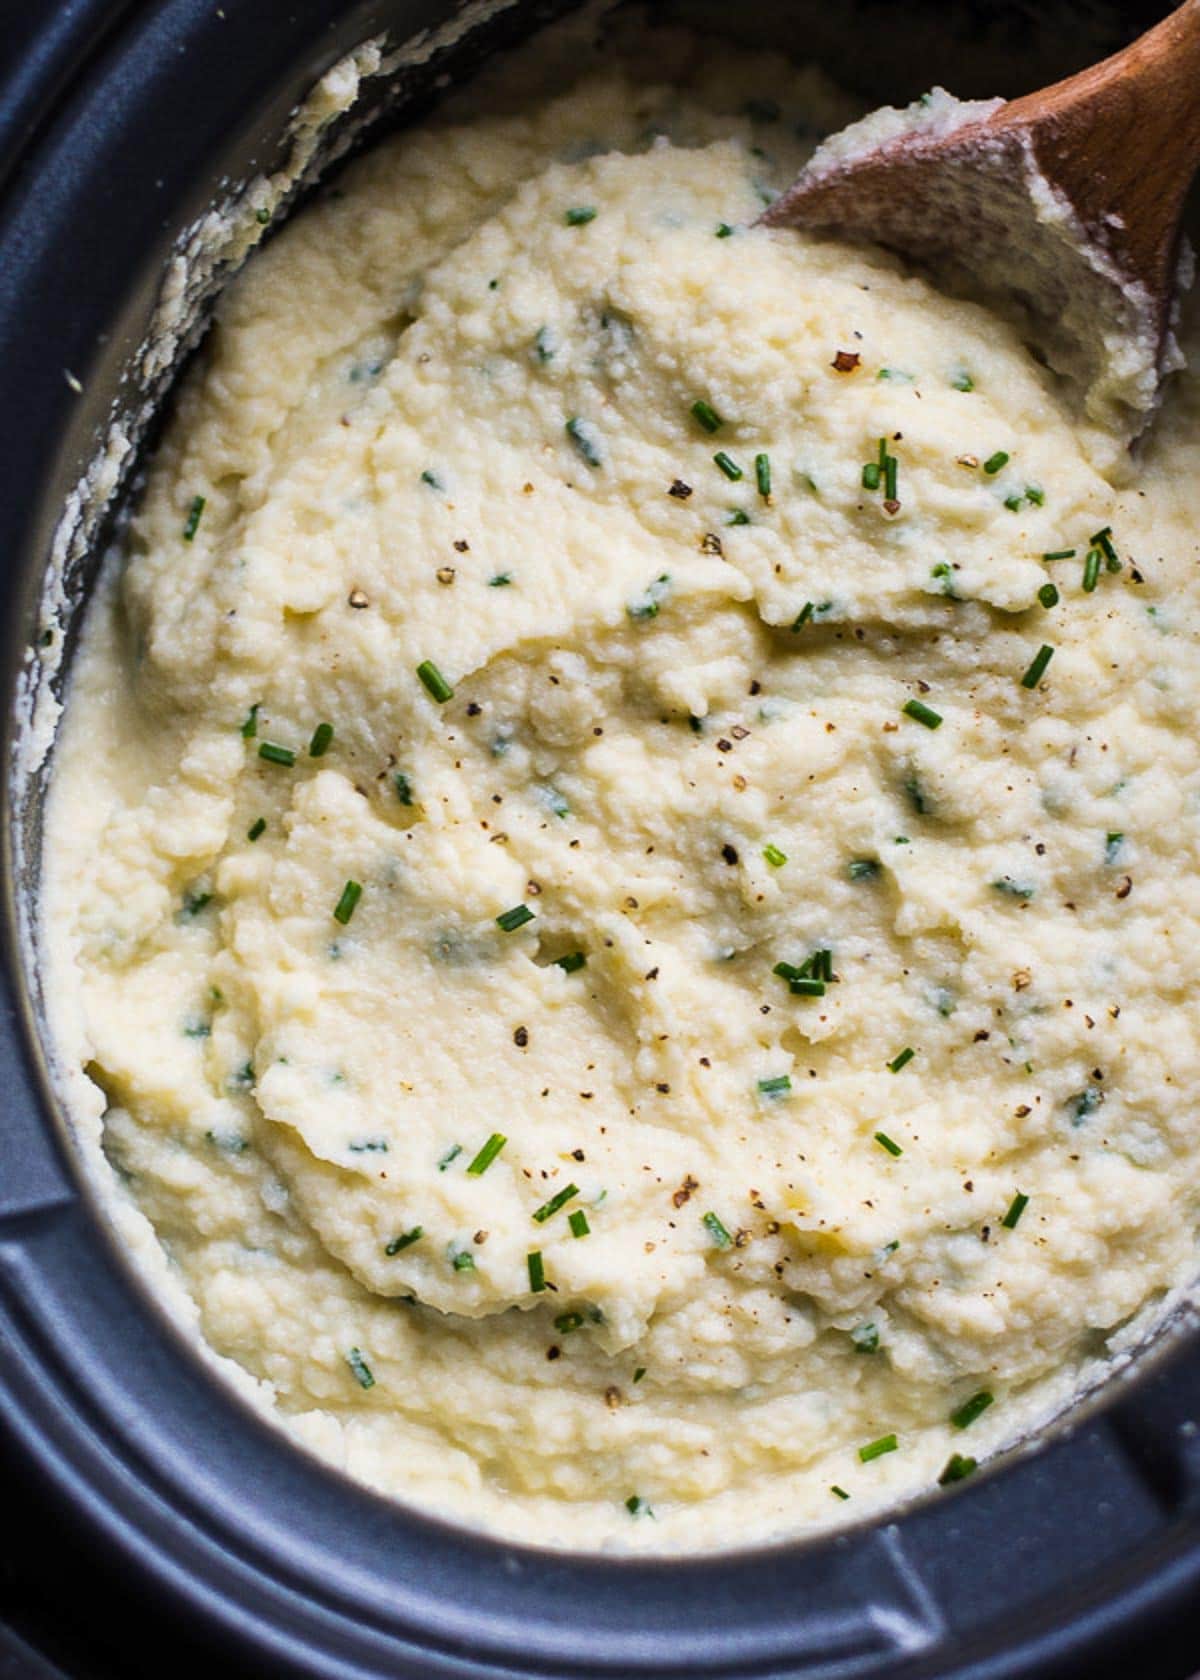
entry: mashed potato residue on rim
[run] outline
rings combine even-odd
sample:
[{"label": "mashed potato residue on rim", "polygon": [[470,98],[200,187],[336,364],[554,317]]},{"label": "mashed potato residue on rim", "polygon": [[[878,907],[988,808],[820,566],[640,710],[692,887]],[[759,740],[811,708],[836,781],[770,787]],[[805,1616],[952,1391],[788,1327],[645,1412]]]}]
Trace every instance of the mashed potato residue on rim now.
[{"label": "mashed potato residue on rim", "polygon": [[652,30],[532,105],[499,94],[377,148],[257,256],[231,288],[151,472],[125,555],[94,603],[59,746],[47,852],[46,939],[64,1055],[88,1070],[94,1137],[191,1300],[204,1342],[253,1377],[300,1440],[373,1487],[519,1539],[682,1549],[759,1540],[854,1516],[963,1472],[1084,1387],[1195,1269],[1200,1048],[1188,1005],[1200,966],[1197,396],[1179,388],[1133,485],[1119,491],[1098,472],[1050,381],[1007,328],[870,253],[752,225],[822,132],[853,112],[813,71]]}]

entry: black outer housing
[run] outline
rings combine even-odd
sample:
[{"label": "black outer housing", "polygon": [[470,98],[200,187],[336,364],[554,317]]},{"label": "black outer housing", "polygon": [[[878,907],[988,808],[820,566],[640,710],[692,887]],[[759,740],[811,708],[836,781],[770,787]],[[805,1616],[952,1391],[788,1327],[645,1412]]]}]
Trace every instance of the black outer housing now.
[{"label": "black outer housing", "polygon": [[[297,1452],[213,1378],[162,1315],[115,1247],[82,1182],[43,1068],[37,991],[17,947],[19,912],[37,891],[36,867],[17,869],[14,835],[36,853],[38,791],[6,806],[0,1021],[0,1607],[0,1680],[55,1680],[199,1671],[243,1675],[481,1680],[502,1676],[646,1680],[688,1676],[1004,1680],[1147,1675],[1177,1680],[1200,1668],[1200,1344],[1189,1330],[1161,1338],[1136,1377],[1083,1407],[1042,1446],[879,1524],[788,1547],[682,1562],[566,1557],[484,1540],[363,1492]],[[400,41],[454,9],[441,0],[222,0],[89,0],[32,10],[3,0],[0,35],[0,578],[6,711],[33,634],[35,596],[63,499],[94,451],[127,359],[142,335],[174,236],[216,195],[220,181],[271,157],[290,106],[342,51],[384,26]],[[902,15],[882,6],[835,69],[878,95],[906,98],[937,78],[941,22],[969,37],[1003,37],[1020,60],[1033,26],[1016,4],[940,9],[934,0],[910,0]],[[815,6],[760,3],[738,17],[784,18],[792,39],[829,55],[837,27]],[[1106,25],[1114,42],[1148,20],[1129,6],[1117,14],[1079,11],[1076,58],[1086,58]],[[450,69],[463,69],[540,15],[525,4],[460,49]],[[433,97],[428,74],[397,88],[398,115],[417,114]],[[936,48],[895,71],[922,28]]]}]

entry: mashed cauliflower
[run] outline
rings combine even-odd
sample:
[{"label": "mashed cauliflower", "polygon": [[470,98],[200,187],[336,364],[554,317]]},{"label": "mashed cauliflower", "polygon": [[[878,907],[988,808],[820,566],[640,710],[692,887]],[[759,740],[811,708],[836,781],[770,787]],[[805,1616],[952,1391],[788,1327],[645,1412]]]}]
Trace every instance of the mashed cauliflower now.
[{"label": "mashed cauliflower", "polygon": [[149,1224],[208,1347],[249,1374],[300,1441],[375,1488],[517,1539],[677,1550],[760,1540],[844,1519],[963,1474],[1093,1380],[1195,1269],[1200,1046],[1189,1004],[1200,970],[1199,438],[1194,387],[1178,390],[1131,488],[1099,474],[1048,376],[994,317],[943,297],[882,255],[754,226],[764,204],[852,106],[811,72],[654,30],[597,54],[570,85],[519,100],[504,85],[373,151],[259,254],[230,289],[151,471],[125,552],[94,600],[60,740],[47,850],[46,937],[64,1055],[87,1070],[91,1127],[124,1197]]}]

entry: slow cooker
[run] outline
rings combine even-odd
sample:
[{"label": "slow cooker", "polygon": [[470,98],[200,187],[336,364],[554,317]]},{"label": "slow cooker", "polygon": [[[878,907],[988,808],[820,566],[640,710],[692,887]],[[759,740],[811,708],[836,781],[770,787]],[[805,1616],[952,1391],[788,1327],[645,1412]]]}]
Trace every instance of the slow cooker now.
[{"label": "slow cooker", "polygon": [[[972,1480],[877,1521],[809,1541],[682,1561],[563,1555],[488,1540],[362,1491],[291,1447],[200,1364],[117,1250],[76,1161],[49,1079],[37,973],[30,956],[45,766],[33,770],[23,742],[32,656],[48,633],[38,610],[50,555],[63,563],[68,625],[55,683],[68,671],[78,611],[156,431],[156,419],[229,265],[217,264],[188,295],[167,355],[143,354],[166,271],[201,215],[284,157],[289,114],[328,66],[370,36],[396,47],[430,30],[429,50],[372,83],[360,106],[330,125],[291,198],[299,203],[320,169],[385,125],[412,122],[489,55],[518,40],[571,0],[184,0],[83,0],[26,9],[9,2],[0,39],[0,548],[3,563],[6,744],[0,1083],[0,1677],[131,1677],[177,1671],[274,1676],[666,1680],[670,1677],[972,1677],[1187,1676],[1200,1665],[1200,1338],[1186,1323],[1169,1324],[1124,1375],[1079,1405],[1040,1442],[1017,1450]],[[870,99],[905,100],[941,79],[963,94],[1018,93],[1097,58],[1154,20],[1154,6],[1077,3],[1054,15],[1016,0],[864,0],[854,13],[808,0],[746,0],[736,9],[679,0],[689,20],[814,57]],[[88,472],[115,421],[134,446],[111,474]]]}]

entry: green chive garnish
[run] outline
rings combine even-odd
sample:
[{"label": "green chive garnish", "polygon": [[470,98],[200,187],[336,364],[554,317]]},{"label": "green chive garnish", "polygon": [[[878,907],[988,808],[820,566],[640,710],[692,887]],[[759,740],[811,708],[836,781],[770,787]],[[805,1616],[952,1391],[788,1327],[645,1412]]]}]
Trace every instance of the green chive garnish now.
[{"label": "green chive garnish", "polygon": [[772,843],[768,843],[763,849],[763,857],[771,867],[776,868],[782,867],[787,861],[787,855]]},{"label": "green chive garnish", "polygon": [[1107,570],[1114,573],[1121,570],[1121,562],[1112,541],[1111,527],[1107,526],[1100,531],[1092,535],[1089,539],[1090,544],[1100,549],[1105,559]]},{"label": "green chive garnish", "polygon": [[867,462],[862,469],[862,487],[870,491],[878,490],[881,479],[881,468],[876,462]]},{"label": "green chive garnish", "polygon": [[1058,604],[1060,598],[1058,589],[1053,582],[1047,582],[1038,589],[1038,600],[1043,607],[1048,609]]},{"label": "green chive garnish", "polygon": [[824,980],[809,976],[800,976],[789,981],[789,991],[792,995],[814,997],[825,996],[826,984]]},{"label": "green chive garnish", "polygon": [[266,830],[267,824],[265,818],[259,817],[251,826],[247,832],[247,839],[251,842],[256,842]]},{"label": "green chive garnish", "polygon": [[897,458],[889,453],[884,459],[884,492],[885,500],[892,501],[897,500],[897,484],[898,462]]},{"label": "green chive garnish", "polygon": [[977,1392],[949,1416],[953,1426],[961,1430],[968,1427],[993,1403],[994,1397],[990,1392],[983,1390]]},{"label": "green chive garnish", "polygon": [[755,457],[755,468],[756,484],[759,495],[765,500],[770,498],[772,486],[771,467],[769,455],[765,453],[758,453]]},{"label": "green chive garnish", "polygon": [[183,540],[189,543],[193,541],[206,505],[206,497],[197,494],[192,500],[182,533]]},{"label": "green chive garnish", "polygon": [[885,1133],[879,1131],[874,1134],[874,1141],[892,1157],[900,1157],[903,1153],[902,1147],[897,1144]]},{"label": "green chive garnish", "polygon": [[698,399],[691,405],[691,414],[705,431],[711,434],[716,433],[724,423],[722,419],[708,402],[702,399]]},{"label": "green chive garnish", "polygon": [[878,1328],[873,1322],[866,1322],[854,1327],[849,1333],[851,1342],[857,1352],[871,1354],[877,1352],[880,1345],[880,1338]]},{"label": "green chive garnish", "polygon": [[555,1317],[554,1322],[555,1329],[564,1336],[572,1333],[583,1327],[586,1321],[583,1313],[576,1311],[567,1311]]},{"label": "green chive garnish", "polygon": [[1041,680],[1051,660],[1054,650],[1051,646],[1043,644],[1020,681],[1022,686],[1030,690],[1035,689]]},{"label": "green chive garnish", "polygon": [[462,1152],[462,1146],[456,1143],[451,1146],[438,1161],[438,1171],[445,1171]]},{"label": "green chive garnish", "polygon": [[915,1050],[911,1047],[905,1047],[894,1059],[887,1064],[890,1071],[895,1074],[902,1070],[915,1056]]},{"label": "green chive garnish", "polygon": [[260,745],[258,751],[259,757],[265,760],[284,767],[294,767],[296,760],[296,755],[293,750],[273,743],[264,741]]},{"label": "green chive garnish", "polygon": [[757,1088],[760,1094],[771,1099],[790,1093],[792,1087],[789,1074],[782,1074],[757,1080]]},{"label": "green chive garnish", "polygon": [[829,1488],[832,1495],[841,1501],[848,1501],[851,1495],[838,1485],[834,1484]]},{"label": "green chive garnish", "polygon": [[1002,451],[996,451],[984,462],[983,467],[984,472],[989,475],[995,475],[1007,464],[1010,459],[1009,453]]},{"label": "green chive garnish", "polygon": [[334,732],[332,724],[323,721],[316,728],[311,739],[309,747],[309,756],[313,758],[319,758],[325,755],[333,739]]},{"label": "green chive garnish", "polygon": [[640,1366],[635,1369],[632,1380],[634,1384],[640,1383],[646,1373],[646,1367]]},{"label": "green chive garnish", "polygon": [[515,931],[535,919],[534,912],[523,903],[495,917],[496,924],[506,933]]},{"label": "green chive garnish", "polygon": [[363,892],[363,886],[354,880],[347,880],[333,913],[334,918],[342,925],[348,925]]},{"label": "green chive garnish", "polygon": [[743,476],[743,469],[724,451],[719,451],[713,458],[714,462],[723,474],[731,481],[739,481]]},{"label": "green chive garnish", "polygon": [[497,588],[511,585],[512,581],[511,573],[499,573],[489,579],[489,587]]},{"label": "green chive garnish", "polygon": [[919,700],[914,698],[908,700],[901,709],[904,713],[931,730],[937,729],[941,724],[943,720],[942,716]]},{"label": "green chive garnish", "polygon": [[393,785],[399,802],[402,806],[410,807],[414,804],[412,783],[408,775],[398,770],[393,777]]},{"label": "green chive garnish", "polygon": [[730,508],[727,512],[726,525],[731,527],[736,526],[748,526],[751,522],[750,517],[744,510],[737,508]]},{"label": "green chive garnish", "polygon": [[850,879],[856,881],[875,878],[880,874],[881,866],[878,860],[868,858],[852,859],[848,866],[848,874]]},{"label": "green chive garnish", "polygon": [[1120,853],[1125,837],[1122,831],[1110,831],[1106,834],[1105,849],[1105,863],[1111,863],[1115,862]]},{"label": "green chive garnish", "polygon": [[955,1453],[948,1460],[938,1478],[938,1485],[943,1486],[951,1485],[970,1476],[977,1467],[977,1460],[972,1457]]},{"label": "green chive garnish", "polygon": [[241,726],[242,737],[246,739],[252,739],[256,737],[257,733],[258,715],[261,703],[255,703],[250,709]]},{"label": "green chive garnish", "polygon": [[576,951],[565,955],[555,960],[555,966],[559,967],[564,973],[569,974],[576,972],[586,966],[586,955],[581,951]]},{"label": "green chive garnish", "polygon": [[1074,558],[1077,552],[1076,548],[1067,548],[1043,553],[1042,557],[1043,561],[1050,562]]},{"label": "green chive garnish", "polygon": [[1039,507],[1045,504],[1045,490],[1039,485],[1027,485],[1025,489],[1025,498],[1032,504]]},{"label": "green chive garnish", "polygon": [[503,1134],[493,1133],[483,1145],[465,1170],[469,1176],[481,1176],[497,1157],[508,1140]]},{"label": "green chive garnish", "polygon": [[733,236],[734,228],[728,223],[722,222],[717,225],[715,232],[715,237],[723,239]]},{"label": "green chive garnish", "polygon": [[455,1272],[475,1271],[475,1258],[468,1250],[462,1250],[452,1255],[452,1265]]},{"label": "green chive garnish", "polygon": [[624,1503],[631,1516],[637,1517],[646,1516],[653,1517],[654,1513],[648,1501],[638,1495],[630,1495]]},{"label": "green chive garnish", "polygon": [[710,1211],[703,1214],[701,1221],[715,1245],[719,1248],[724,1249],[732,1246],[732,1238],[728,1230],[720,1218],[715,1212]]},{"label": "green chive garnish", "polygon": [[358,1347],[352,1347],[345,1356],[346,1362],[359,1384],[364,1390],[368,1390],[375,1385],[375,1379],[371,1370]]},{"label": "green chive garnish", "polygon": [[1014,1195],[1013,1200],[1001,1221],[1003,1227],[1011,1230],[1016,1227],[1029,1201],[1029,1195],[1019,1192]]},{"label": "green chive garnish", "polygon": [[571,1211],[568,1217],[568,1224],[573,1238],[582,1238],[590,1234],[590,1228],[586,1214],[582,1209]]},{"label": "green chive garnish", "polygon": [[541,1251],[530,1251],[527,1255],[527,1264],[530,1288],[531,1292],[536,1293],[545,1292],[546,1285],[543,1256]]},{"label": "green chive garnish", "polygon": [[866,1463],[897,1450],[898,1446],[897,1436],[893,1433],[880,1438],[869,1444],[858,1448],[858,1456],[861,1462]]},{"label": "green chive garnish", "polygon": [[432,661],[427,660],[418,665],[416,672],[420,680],[433,699],[439,703],[445,703],[453,697],[454,690]]},{"label": "green chive garnish", "polygon": [[1093,547],[1089,549],[1085,561],[1082,578],[1082,588],[1084,592],[1089,593],[1093,592],[1097,585],[1103,556],[1101,549]]},{"label": "green chive garnish", "polygon": [[804,604],[791,627],[793,633],[797,632],[812,619],[815,609],[813,602],[809,601]]},{"label": "green chive garnish", "polygon": [[974,382],[971,376],[966,371],[959,371],[951,380],[952,388],[961,392],[968,393],[974,390]]},{"label": "green chive garnish", "polygon": [[579,206],[567,209],[564,218],[566,225],[574,227],[588,224],[595,219],[598,213],[596,208],[591,206]]},{"label": "green chive garnish", "polygon": [[423,1228],[418,1224],[406,1232],[391,1239],[385,1246],[384,1252],[388,1257],[392,1257],[416,1243],[424,1235]]},{"label": "green chive garnish", "polygon": [[540,1224],[546,1222],[568,1202],[579,1193],[578,1188],[573,1184],[568,1184],[541,1207],[533,1213],[532,1217],[534,1221]]}]

